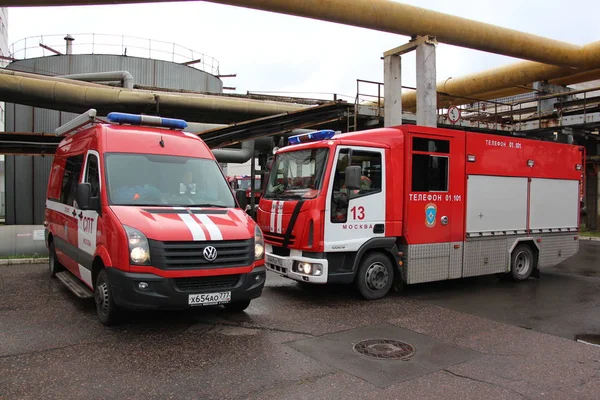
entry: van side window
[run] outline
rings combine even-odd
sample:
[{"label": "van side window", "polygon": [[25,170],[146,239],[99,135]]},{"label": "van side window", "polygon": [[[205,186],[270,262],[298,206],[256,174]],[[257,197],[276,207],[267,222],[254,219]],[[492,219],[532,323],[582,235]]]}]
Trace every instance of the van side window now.
[{"label": "van side window", "polygon": [[65,169],[64,171],[61,190],[60,199],[61,203],[72,206],[75,199],[77,187],[83,162],[83,155],[77,155],[66,159]]},{"label": "van side window", "polygon": [[446,140],[435,140],[414,137],[413,142],[412,167],[412,180],[411,184],[413,192],[448,192],[449,170],[449,155],[440,155],[440,153],[447,154],[450,152],[450,143]]},{"label": "van side window", "polygon": [[91,197],[98,197],[100,192],[100,184],[99,167],[98,160],[95,154],[89,154],[87,162],[85,182],[90,183],[91,187]]}]

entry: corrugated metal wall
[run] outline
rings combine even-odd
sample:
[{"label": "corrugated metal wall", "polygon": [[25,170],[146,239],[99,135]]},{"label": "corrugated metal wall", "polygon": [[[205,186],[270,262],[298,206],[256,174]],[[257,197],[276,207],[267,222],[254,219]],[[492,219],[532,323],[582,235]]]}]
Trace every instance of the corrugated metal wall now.
[{"label": "corrugated metal wall", "polygon": [[47,75],[63,75],[96,72],[121,71],[126,70],[132,74],[137,85],[150,86],[174,89],[183,89],[197,91],[215,92],[220,93],[223,85],[220,79],[210,74],[191,67],[164,61],[114,55],[81,55],[61,56],[55,56],[27,59],[14,62],[8,65],[7,69]]},{"label": "corrugated metal wall", "polygon": [[[54,56],[23,60],[12,63],[6,68],[19,71],[53,75],[65,75],[69,74],[126,70],[132,74],[136,84],[174,89],[183,89],[197,91],[222,92],[222,81],[215,76],[190,67],[158,60],[109,55],[73,55],[71,56]],[[53,157],[49,155],[44,157],[32,156],[7,156],[5,164],[6,206],[6,224],[36,225],[43,224],[46,190]],[[53,132],[57,127],[74,118],[76,114],[6,103],[6,118],[5,131],[10,132]]]}]

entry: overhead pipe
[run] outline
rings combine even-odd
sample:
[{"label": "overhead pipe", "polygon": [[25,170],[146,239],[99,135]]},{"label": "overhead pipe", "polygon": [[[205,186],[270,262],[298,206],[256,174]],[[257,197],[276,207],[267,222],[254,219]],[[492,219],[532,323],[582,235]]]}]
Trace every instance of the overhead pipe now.
[{"label": "overhead pipe", "polygon": [[310,107],[309,105],[250,99],[231,98],[201,94],[183,94],[157,91],[129,90],[91,83],[75,81],[62,78],[49,77],[9,70],[0,69],[0,101],[10,102],[44,108],[80,113],[92,108],[104,111],[126,110],[133,111],[153,109],[159,106],[161,112],[170,112],[196,114],[203,112],[209,115],[224,113],[250,118],[291,112]]},{"label": "overhead pipe", "polygon": [[[349,25],[407,36],[424,35],[434,35],[438,42],[560,66],[585,68],[600,67],[600,53],[592,51],[583,51],[580,46],[519,31],[388,0],[304,0],[300,1],[280,0],[204,0],[210,2],[224,4],[303,17]],[[66,5],[132,3],[139,3],[141,0],[5,0],[5,5],[12,6]],[[175,1],[173,0],[145,0],[145,3]]]},{"label": "overhead pipe", "polygon": [[[514,88],[514,94],[522,90],[514,87],[529,84],[533,82],[554,79],[585,72],[585,69],[600,68],[600,41],[582,47],[538,36],[387,0],[310,0],[299,1],[277,0],[205,0],[212,2],[275,12],[333,22],[404,35],[434,35],[439,42],[540,62],[522,62],[464,77],[445,81],[438,85],[438,91],[454,96],[472,97],[481,96],[505,89]],[[65,5],[104,4],[149,2],[164,2],[170,0],[4,0],[7,6]],[[403,94],[403,107],[408,110],[414,109],[416,102],[415,92]],[[463,104],[471,101],[466,99],[455,98],[452,104]],[[552,67],[539,63],[553,64],[560,67]],[[575,70],[559,66],[580,68]]]},{"label": "overhead pipe", "polygon": [[241,149],[216,149],[212,150],[212,152],[218,162],[227,163],[244,163],[250,160],[254,154],[255,144],[254,140],[250,140],[241,143]]},{"label": "overhead pipe", "polygon": [[73,80],[85,81],[90,82],[103,82],[118,81],[122,83],[123,88],[129,89],[133,89],[134,85],[134,79],[131,73],[127,71],[112,71],[108,72],[104,72],[86,73],[78,74],[64,75],[58,76],[61,78]]}]

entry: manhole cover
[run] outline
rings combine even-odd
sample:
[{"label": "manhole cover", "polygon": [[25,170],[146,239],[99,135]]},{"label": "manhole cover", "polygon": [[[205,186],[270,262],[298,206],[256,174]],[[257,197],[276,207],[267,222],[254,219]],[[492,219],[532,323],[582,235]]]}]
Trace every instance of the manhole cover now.
[{"label": "manhole cover", "polygon": [[387,339],[370,339],[359,342],[354,345],[353,349],[360,354],[373,358],[380,359],[407,359],[415,353],[415,348],[411,345],[402,341]]}]

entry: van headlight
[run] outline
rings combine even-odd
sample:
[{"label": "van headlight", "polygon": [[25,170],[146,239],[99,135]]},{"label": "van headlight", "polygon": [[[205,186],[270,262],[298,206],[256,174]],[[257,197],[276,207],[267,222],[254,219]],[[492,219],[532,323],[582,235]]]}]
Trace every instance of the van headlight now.
[{"label": "van headlight", "polygon": [[137,265],[150,265],[150,257],[149,246],[148,241],[144,234],[138,230],[134,228],[124,225],[125,232],[126,231],[129,249],[130,263]]},{"label": "van headlight", "polygon": [[264,259],[265,249],[264,238],[262,232],[258,226],[259,225],[255,225],[254,241],[255,245],[255,261]]}]

